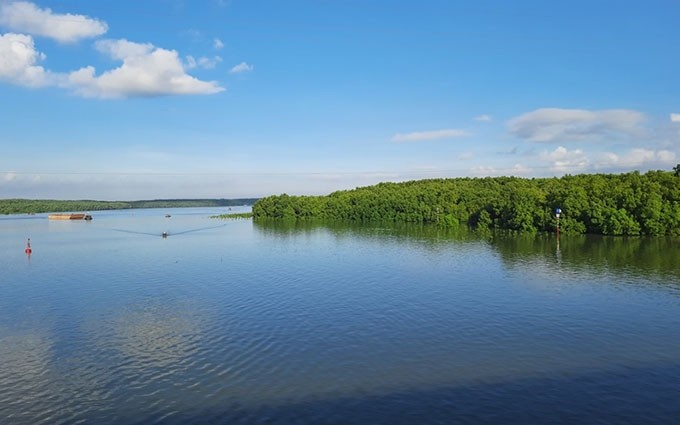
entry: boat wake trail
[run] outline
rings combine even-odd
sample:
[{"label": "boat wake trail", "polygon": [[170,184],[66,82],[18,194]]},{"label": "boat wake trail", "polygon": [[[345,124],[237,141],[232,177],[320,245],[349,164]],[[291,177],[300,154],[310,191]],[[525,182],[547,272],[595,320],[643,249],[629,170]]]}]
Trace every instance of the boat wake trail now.
[{"label": "boat wake trail", "polygon": [[177,232],[172,233],[173,235],[177,235],[190,233],[195,232],[206,230],[214,229],[224,227],[228,224],[225,224],[227,223],[215,226],[211,226],[199,228]]},{"label": "boat wake trail", "polygon": [[134,231],[132,230],[114,228],[110,229],[114,231],[132,234],[137,234],[153,236],[159,236],[166,237],[171,235],[173,236],[186,234],[196,232],[224,227],[227,225],[226,223],[221,225],[204,227],[186,230],[175,232],[166,231],[156,232],[158,233]]}]

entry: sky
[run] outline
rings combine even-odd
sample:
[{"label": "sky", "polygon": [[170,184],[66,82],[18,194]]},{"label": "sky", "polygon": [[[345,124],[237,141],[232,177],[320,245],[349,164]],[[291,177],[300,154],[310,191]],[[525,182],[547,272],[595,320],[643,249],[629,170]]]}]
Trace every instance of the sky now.
[{"label": "sky", "polygon": [[261,197],[275,194],[318,195],[384,182],[436,178],[503,176],[537,177],[672,169],[680,160],[680,0],[576,0],[557,2],[538,0],[197,0],[93,1],[89,0],[31,1],[0,0],[0,198],[116,200]]}]

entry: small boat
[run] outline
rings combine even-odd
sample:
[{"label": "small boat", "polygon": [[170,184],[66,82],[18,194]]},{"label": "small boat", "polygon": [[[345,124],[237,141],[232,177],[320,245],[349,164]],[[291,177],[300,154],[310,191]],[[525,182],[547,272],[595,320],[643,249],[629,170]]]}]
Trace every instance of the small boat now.
[{"label": "small boat", "polygon": [[54,214],[49,214],[47,219],[54,220],[92,220],[92,216],[88,214],[78,213],[58,213]]},{"label": "small boat", "polygon": [[166,218],[170,218],[172,216],[170,214],[166,214],[165,216]]}]

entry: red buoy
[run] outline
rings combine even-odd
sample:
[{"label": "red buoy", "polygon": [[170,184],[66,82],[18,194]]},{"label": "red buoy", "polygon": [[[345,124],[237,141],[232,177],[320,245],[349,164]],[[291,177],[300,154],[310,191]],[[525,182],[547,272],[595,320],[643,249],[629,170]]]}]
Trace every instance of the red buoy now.
[{"label": "red buoy", "polygon": [[28,238],[27,243],[27,245],[25,249],[25,253],[27,254],[31,254],[32,252],[31,246],[30,243],[30,238]]}]

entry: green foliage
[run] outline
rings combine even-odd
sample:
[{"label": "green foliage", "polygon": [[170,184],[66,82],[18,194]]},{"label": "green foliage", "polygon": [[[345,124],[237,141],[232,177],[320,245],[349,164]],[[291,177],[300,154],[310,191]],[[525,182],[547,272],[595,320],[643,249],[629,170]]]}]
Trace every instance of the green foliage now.
[{"label": "green foliage", "polygon": [[19,199],[0,199],[0,214],[24,214],[54,212],[91,211],[122,209],[151,208],[205,207],[251,205],[258,199],[254,198],[247,198],[243,199],[202,199],[188,200],[184,199],[164,200],[120,201],[69,200],[41,200]]},{"label": "green foliage", "polygon": [[325,196],[291,196],[286,194],[259,199],[253,206],[253,218],[318,219],[364,222],[381,221],[428,224],[453,228],[464,225],[485,232],[501,229],[524,233],[554,232],[558,223],[553,210],[559,207],[562,211],[559,224],[562,233],[573,234],[592,233],[610,235],[680,235],[680,186],[673,172],[651,171],[644,174],[637,172],[618,174],[567,175],[561,178],[528,179],[513,177],[433,179],[398,183],[381,183],[373,186],[335,192]]},{"label": "green foliage", "polygon": [[253,216],[252,212],[249,212],[245,213],[230,213],[213,216],[209,217],[211,218],[226,219],[249,219],[253,217]]},{"label": "green foliage", "polygon": [[40,200],[18,199],[6,199],[0,201],[0,214],[26,214],[50,212],[83,211],[92,211],[130,208],[129,203],[123,202],[98,201],[90,200],[65,201],[59,200]]}]

